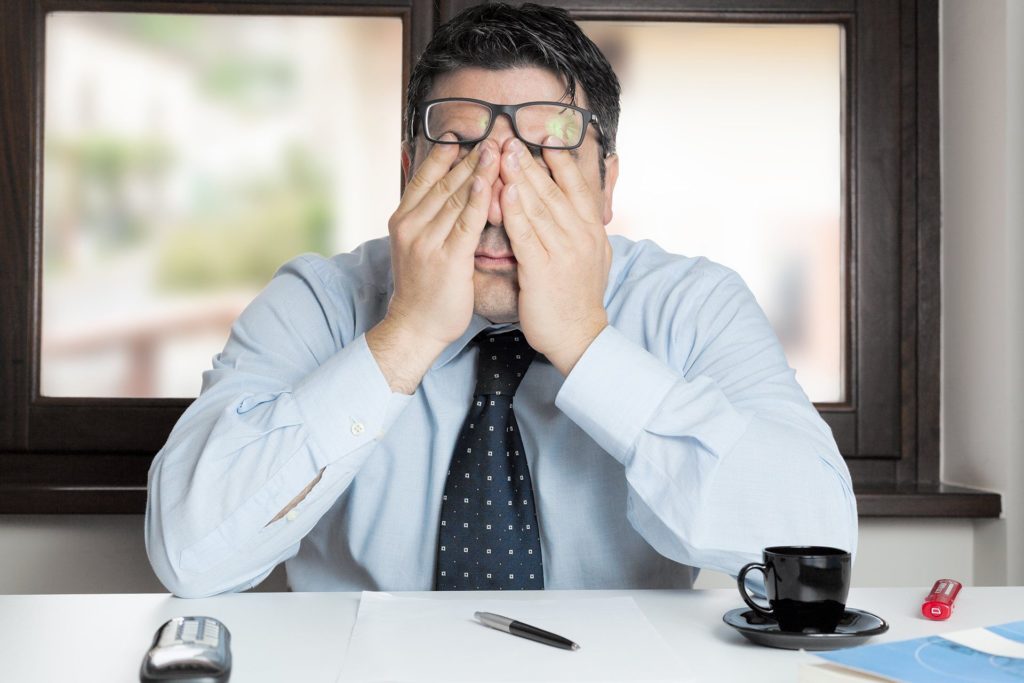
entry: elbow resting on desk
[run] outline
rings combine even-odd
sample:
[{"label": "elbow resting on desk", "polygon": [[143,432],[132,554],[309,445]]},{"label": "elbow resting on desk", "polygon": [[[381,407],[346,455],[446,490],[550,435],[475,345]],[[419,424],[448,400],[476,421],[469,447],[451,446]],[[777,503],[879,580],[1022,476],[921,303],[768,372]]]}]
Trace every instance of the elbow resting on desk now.
[{"label": "elbow resting on desk", "polygon": [[[273,570],[277,562],[249,578],[240,581],[231,577],[224,567],[218,566],[204,572],[186,570],[180,561],[172,561],[172,553],[180,559],[181,553],[169,549],[165,543],[153,543],[148,522],[144,533],[147,553],[155,574],[167,590],[175,596],[183,598],[203,598],[225,593],[240,592],[254,587],[263,581]],[[281,557],[282,561],[294,553],[286,553]]]},{"label": "elbow resting on desk", "polygon": [[[169,522],[187,514],[186,506],[162,507],[160,498],[151,494],[147,501],[144,531],[145,546],[150,563],[157,577],[168,591],[179,597],[198,598],[247,590],[259,584],[281,562],[289,558],[297,551],[298,542],[276,553],[270,544],[257,544],[254,552],[247,553],[237,550],[225,536],[222,526],[199,541],[187,544],[182,541],[181,530]],[[159,467],[151,471],[150,492],[160,479]],[[268,529],[263,533],[272,534],[275,529]]]}]

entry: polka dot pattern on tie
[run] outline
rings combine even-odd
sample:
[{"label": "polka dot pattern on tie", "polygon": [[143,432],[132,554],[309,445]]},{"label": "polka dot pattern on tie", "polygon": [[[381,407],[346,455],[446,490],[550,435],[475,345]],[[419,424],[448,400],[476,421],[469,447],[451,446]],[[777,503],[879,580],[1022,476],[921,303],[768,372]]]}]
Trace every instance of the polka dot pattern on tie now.
[{"label": "polka dot pattern on tie", "polygon": [[513,409],[514,394],[536,354],[519,330],[503,334],[484,333],[473,339],[479,348],[476,390],[469,412],[458,438],[450,464],[443,496],[437,558],[436,586],[440,590],[542,589],[544,584],[539,532],[531,477]]}]

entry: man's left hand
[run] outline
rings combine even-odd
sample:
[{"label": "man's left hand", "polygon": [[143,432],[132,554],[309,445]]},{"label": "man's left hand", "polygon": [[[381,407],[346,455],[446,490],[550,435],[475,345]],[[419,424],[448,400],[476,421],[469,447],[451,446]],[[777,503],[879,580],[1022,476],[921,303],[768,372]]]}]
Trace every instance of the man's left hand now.
[{"label": "man's left hand", "polygon": [[532,155],[518,139],[512,138],[503,146],[500,172],[504,185],[500,198],[503,223],[518,264],[520,326],[532,347],[546,356],[563,375],[567,375],[591,343],[609,323],[603,300],[607,283],[612,253],[602,219],[599,201],[593,194],[570,151],[543,149],[543,157],[554,178],[534,160]]}]

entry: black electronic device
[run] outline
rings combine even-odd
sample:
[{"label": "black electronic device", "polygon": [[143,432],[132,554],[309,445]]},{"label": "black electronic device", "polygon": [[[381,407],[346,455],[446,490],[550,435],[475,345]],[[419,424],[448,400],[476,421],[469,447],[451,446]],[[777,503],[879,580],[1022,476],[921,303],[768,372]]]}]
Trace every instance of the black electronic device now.
[{"label": "black electronic device", "polygon": [[230,634],[227,628],[219,621],[211,617],[196,616],[175,617],[165,623],[157,630],[151,647],[144,657],[140,671],[140,683],[164,683],[177,682],[200,683],[227,683],[230,677],[231,667]]}]

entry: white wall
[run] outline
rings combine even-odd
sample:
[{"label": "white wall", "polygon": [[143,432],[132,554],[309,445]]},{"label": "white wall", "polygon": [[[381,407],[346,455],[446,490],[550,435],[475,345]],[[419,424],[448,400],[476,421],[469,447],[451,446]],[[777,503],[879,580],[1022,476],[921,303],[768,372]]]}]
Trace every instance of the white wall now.
[{"label": "white wall", "polygon": [[[968,586],[977,583],[974,562],[975,523],[970,520],[908,519],[870,518],[861,521],[858,553],[855,560],[852,581],[855,587],[931,586],[937,578],[953,578]],[[714,572],[701,572],[696,585],[699,588],[721,588],[736,586],[732,577]]]},{"label": "white wall", "polygon": [[[0,516],[0,594],[93,593],[164,592],[150,568],[143,549],[142,515],[67,516],[12,516]],[[860,549],[854,571],[854,584],[858,586],[916,586],[928,584],[939,577],[952,577],[969,584],[974,582],[973,559],[973,523],[965,520],[867,520],[861,524]],[[697,587],[730,587],[735,585],[731,577],[711,572],[703,572]],[[285,590],[284,573],[278,570],[256,590]]]},{"label": "white wall", "polygon": [[1024,273],[1021,268],[1024,257],[1024,2],[1008,0],[1007,32],[1008,60],[1008,122],[1007,145],[1011,152],[1007,164],[1008,194],[1007,229],[1009,234],[1007,256],[1009,267],[1008,288],[1014,293],[1009,312],[1010,341],[1008,347],[1009,415],[1010,436],[1007,453],[1008,476],[1012,489],[1008,491],[1007,516],[1012,522],[1010,527],[1008,578],[1011,584],[1024,584],[1024,357]]},{"label": "white wall", "polygon": [[[142,515],[0,515],[0,594],[95,593],[166,592],[149,566],[144,547]],[[260,586],[258,590],[285,590],[283,571],[276,571]]]},{"label": "white wall", "polygon": [[1022,320],[1024,285],[1021,274],[1024,186],[1024,47],[1024,4],[1018,0],[942,0],[942,27],[943,283],[943,362],[942,480],[999,491],[1003,495],[1004,519],[977,524],[975,564],[978,582],[1024,584],[1024,442],[1021,438],[1023,378],[1020,354],[1024,344]]},{"label": "white wall", "polygon": [[[856,585],[930,585],[937,577],[957,578],[967,584],[1024,583],[1024,379],[1020,350],[1024,348],[1024,277],[1018,264],[1024,254],[1024,129],[1024,3],[1019,0],[941,0],[944,228],[943,232],[943,475],[946,480],[1002,492],[1005,519],[980,521],[870,519],[861,524],[860,550],[853,578]],[[143,547],[141,515],[114,516],[0,516],[0,593],[146,592],[163,590],[148,566]],[[697,585],[710,587],[732,585],[728,577],[704,573]],[[278,572],[259,588],[282,590],[283,578]]]}]

